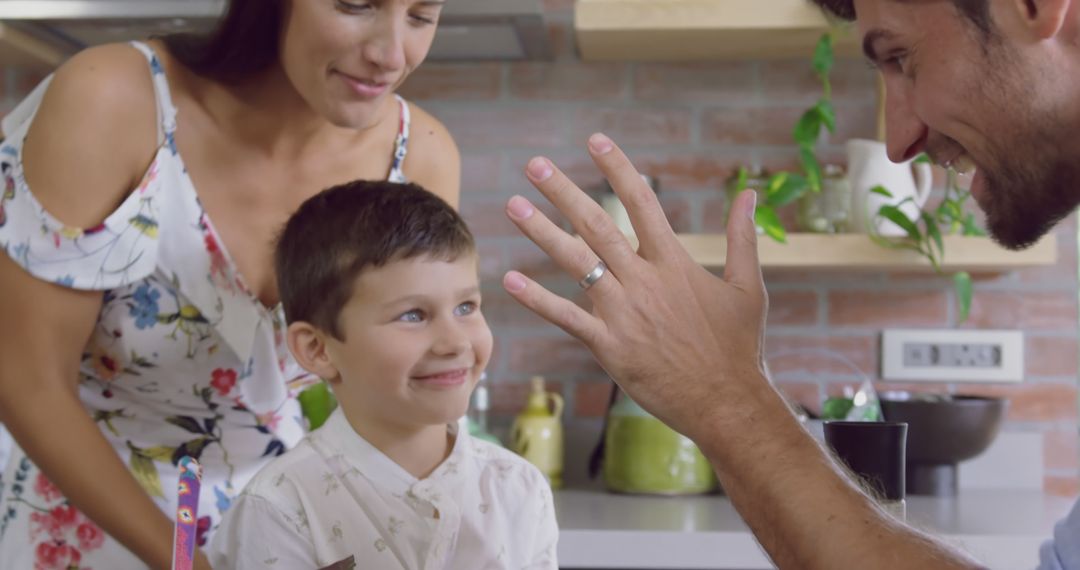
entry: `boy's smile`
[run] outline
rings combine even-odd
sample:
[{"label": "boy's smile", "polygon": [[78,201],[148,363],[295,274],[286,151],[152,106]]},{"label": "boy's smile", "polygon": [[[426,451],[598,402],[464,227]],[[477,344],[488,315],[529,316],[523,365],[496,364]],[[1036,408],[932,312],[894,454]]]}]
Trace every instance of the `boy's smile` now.
[{"label": "boy's smile", "polygon": [[326,337],[328,355],[337,372],[334,390],[350,418],[405,430],[454,422],[466,412],[470,393],[490,358],[493,342],[492,335],[481,313],[476,253],[467,253],[452,261],[437,260],[425,256],[391,262],[381,267],[364,269],[355,283],[351,299],[345,305],[339,317],[343,340]]}]

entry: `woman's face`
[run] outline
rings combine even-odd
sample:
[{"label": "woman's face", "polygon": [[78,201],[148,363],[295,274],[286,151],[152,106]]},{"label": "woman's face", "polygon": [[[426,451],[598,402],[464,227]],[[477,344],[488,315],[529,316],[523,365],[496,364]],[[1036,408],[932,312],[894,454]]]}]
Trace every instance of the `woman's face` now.
[{"label": "woman's face", "polygon": [[281,61],[286,76],[305,101],[318,113],[334,124],[343,127],[363,129],[374,125],[380,107],[426,57],[432,42],[443,4],[443,0],[286,0],[281,47]]}]

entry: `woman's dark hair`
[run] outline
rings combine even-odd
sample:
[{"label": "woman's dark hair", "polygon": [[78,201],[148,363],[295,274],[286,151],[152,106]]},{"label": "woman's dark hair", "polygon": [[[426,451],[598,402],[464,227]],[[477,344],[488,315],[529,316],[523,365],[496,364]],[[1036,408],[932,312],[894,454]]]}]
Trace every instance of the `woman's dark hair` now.
[{"label": "woman's dark hair", "polygon": [[163,40],[172,55],[191,70],[200,75],[224,81],[243,77],[267,69],[278,58],[286,0],[230,0],[225,12],[213,30],[207,33],[184,33],[165,36]]}]

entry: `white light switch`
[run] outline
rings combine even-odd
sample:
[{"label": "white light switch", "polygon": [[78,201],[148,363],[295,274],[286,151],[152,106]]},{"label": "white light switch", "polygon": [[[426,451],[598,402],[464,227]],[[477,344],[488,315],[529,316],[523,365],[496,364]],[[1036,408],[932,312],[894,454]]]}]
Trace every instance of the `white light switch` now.
[{"label": "white light switch", "polygon": [[1023,380],[1024,364],[1024,344],[1022,331],[1006,330],[904,330],[885,330],[882,337],[882,379],[887,380],[958,382],[1019,382]]}]

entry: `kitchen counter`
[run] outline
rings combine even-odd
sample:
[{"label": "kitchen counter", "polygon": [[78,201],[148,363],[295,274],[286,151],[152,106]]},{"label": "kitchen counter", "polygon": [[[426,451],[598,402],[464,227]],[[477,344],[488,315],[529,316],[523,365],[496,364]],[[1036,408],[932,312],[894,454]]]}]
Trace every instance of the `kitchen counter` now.
[{"label": "kitchen counter", "polygon": [[[555,493],[555,505],[560,525],[559,564],[564,568],[740,569],[745,570],[774,568],[728,499],[722,496],[666,498],[609,494],[598,490],[563,490]],[[906,503],[908,521],[965,549],[995,570],[1030,569],[1037,565],[1039,544],[1051,536],[1054,523],[1068,513],[1073,501],[1028,490],[969,490],[952,499],[909,496]]]}]

